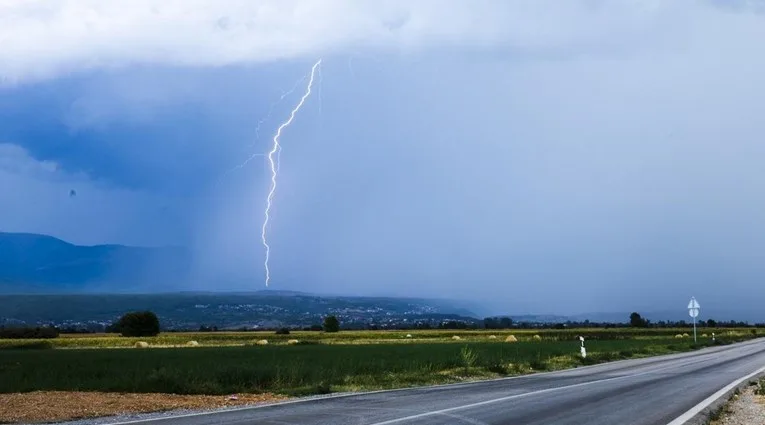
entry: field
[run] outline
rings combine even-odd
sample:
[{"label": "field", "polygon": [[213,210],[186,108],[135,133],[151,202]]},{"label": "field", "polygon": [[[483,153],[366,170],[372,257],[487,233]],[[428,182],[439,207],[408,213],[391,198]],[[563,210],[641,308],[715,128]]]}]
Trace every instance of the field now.
[{"label": "field", "polygon": [[[132,347],[139,341],[145,341],[156,347],[178,347],[185,346],[191,341],[195,341],[202,346],[240,346],[251,345],[264,338],[271,345],[287,344],[289,340],[297,340],[302,344],[392,344],[490,342],[490,336],[495,336],[494,341],[503,341],[508,335],[513,335],[521,342],[534,342],[534,335],[539,335],[542,341],[569,341],[579,344],[577,338],[581,335],[588,341],[651,339],[673,338],[677,335],[684,334],[692,339],[692,330],[680,329],[586,328],[588,329],[540,330],[429,330],[407,331],[344,331],[336,333],[328,333],[312,331],[294,331],[287,335],[277,335],[273,332],[179,332],[163,333],[156,337],[146,338],[134,338],[122,337],[111,334],[65,334],[58,338],[42,340],[22,340],[0,339],[0,350],[11,346],[36,345],[48,345],[52,348],[125,348]],[[699,328],[698,333],[699,338],[706,334],[708,338],[714,333],[718,336],[739,338],[751,335],[752,329],[739,329]],[[452,339],[458,335],[459,340]]]},{"label": "field", "polygon": [[[713,344],[710,337],[702,334],[715,332],[718,345],[756,337],[749,329],[700,330],[698,344],[694,344],[692,337],[676,337],[687,333],[688,329],[580,329],[575,330],[515,331],[381,331],[325,333],[319,332],[294,332],[289,335],[276,335],[272,332],[248,333],[168,333],[152,338],[127,338],[112,336],[65,336],[48,340],[0,340],[0,393],[23,392],[42,390],[194,394],[269,393],[300,395],[355,390],[365,390],[456,382],[561,369],[607,361],[690,350]],[[580,358],[578,335],[586,336],[587,359]],[[132,348],[139,341],[146,341],[151,347],[142,349]],[[504,342],[511,333],[518,342]],[[196,341],[200,346],[188,346],[189,341]],[[256,344],[260,340],[268,340],[268,345]]]}]

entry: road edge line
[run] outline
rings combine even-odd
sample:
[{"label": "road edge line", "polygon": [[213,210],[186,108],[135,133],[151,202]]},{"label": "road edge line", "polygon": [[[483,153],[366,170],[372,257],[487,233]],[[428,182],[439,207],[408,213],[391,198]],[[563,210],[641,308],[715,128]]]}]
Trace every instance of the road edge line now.
[{"label": "road edge line", "polygon": [[751,373],[732,382],[705,399],[684,413],[667,424],[668,425],[699,425],[707,423],[708,417],[711,412],[728,401],[736,390],[747,385],[747,381],[753,378],[757,379],[760,375],[765,375],[765,365],[759,369]]}]

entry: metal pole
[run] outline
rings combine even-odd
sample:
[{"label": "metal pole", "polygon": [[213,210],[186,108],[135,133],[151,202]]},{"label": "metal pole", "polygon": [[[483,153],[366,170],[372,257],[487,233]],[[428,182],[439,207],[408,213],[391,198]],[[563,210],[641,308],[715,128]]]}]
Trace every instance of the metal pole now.
[{"label": "metal pole", "polygon": [[694,343],[698,342],[697,341],[696,332],[696,317],[693,318],[694,334]]}]

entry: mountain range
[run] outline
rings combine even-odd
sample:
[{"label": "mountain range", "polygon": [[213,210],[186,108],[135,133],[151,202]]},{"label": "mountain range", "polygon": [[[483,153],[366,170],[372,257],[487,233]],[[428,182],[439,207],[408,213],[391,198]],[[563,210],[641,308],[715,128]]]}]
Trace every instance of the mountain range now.
[{"label": "mountain range", "polygon": [[133,247],[121,245],[106,245],[82,246],[69,243],[51,236],[27,233],[10,233],[0,232],[0,293],[61,293],[102,291],[109,292],[122,292],[127,286],[134,290],[148,289],[161,282],[164,290],[175,282],[180,289],[183,277],[188,275],[191,265],[191,256],[185,249],[173,247]]},{"label": "mountain range", "polygon": [[[166,293],[162,296],[177,297],[189,301],[191,293],[181,293],[189,288],[192,266],[192,255],[187,249],[175,247],[134,247],[114,244],[89,246],[75,245],[51,236],[28,233],[12,233],[0,232],[0,294],[54,295],[95,294],[151,294]],[[276,297],[317,313],[312,304],[348,307],[348,303],[370,309],[376,303],[393,311],[411,307],[412,303],[431,306],[434,312],[479,318],[487,315],[480,306],[465,301],[441,300],[418,300],[402,298],[350,297],[341,295],[311,294],[287,291],[269,291],[245,294],[254,303],[272,302]],[[630,311],[605,313],[589,313],[567,316],[551,314],[538,314],[519,316],[504,312],[518,321],[549,322],[581,321],[604,322],[623,322],[628,320]],[[702,310],[702,319],[713,318],[720,320],[743,320],[761,323],[765,318],[761,310],[755,311],[707,308]],[[653,321],[666,320],[690,320],[683,308],[672,311],[640,311],[643,316]],[[206,299],[194,302],[207,303],[210,296],[230,297],[236,293],[193,293]],[[30,306],[40,302],[41,298],[34,298]],[[224,304],[234,303],[226,298]],[[117,298],[120,303],[127,299]]]}]

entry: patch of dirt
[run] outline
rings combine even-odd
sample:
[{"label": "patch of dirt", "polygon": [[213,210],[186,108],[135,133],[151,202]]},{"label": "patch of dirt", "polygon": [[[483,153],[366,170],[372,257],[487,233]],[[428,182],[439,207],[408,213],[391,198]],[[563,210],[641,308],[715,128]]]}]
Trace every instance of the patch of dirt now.
[{"label": "patch of dirt", "polygon": [[247,405],[260,404],[285,400],[288,397],[270,394],[237,394],[235,400],[230,396],[209,396],[148,393],[144,394],[132,393],[71,392],[59,391],[36,391],[38,392],[0,394],[0,423],[31,423],[54,422],[126,414],[145,413],[181,409],[208,409]]},{"label": "patch of dirt", "polygon": [[765,425],[765,397],[756,395],[755,392],[756,387],[749,387],[744,390],[740,396],[734,397],[732,401],[726,407],[725,412],[719,420],[710,422],[713,425]]}]

